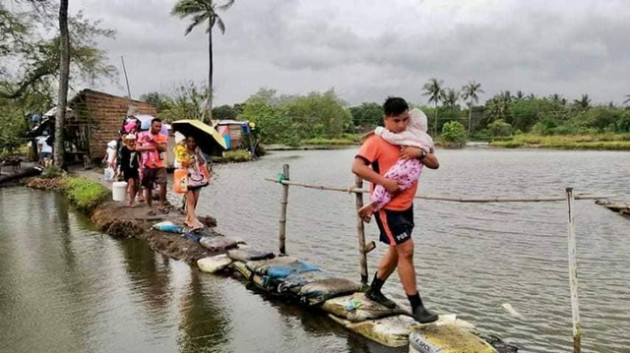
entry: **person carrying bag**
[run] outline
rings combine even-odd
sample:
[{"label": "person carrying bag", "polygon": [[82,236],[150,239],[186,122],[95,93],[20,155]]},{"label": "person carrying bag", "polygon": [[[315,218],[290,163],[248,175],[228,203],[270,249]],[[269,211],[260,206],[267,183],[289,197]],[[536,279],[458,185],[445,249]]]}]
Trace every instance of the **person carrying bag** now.
[{"label": "person carrying bag", "polygon": [[203,157],[200,150],[197,146],[194,136],[188,136],[185,140],[178,144],[174,149],[176,160],[180,167],[175,171],[174,176],[175,180],[174,185],[174,191],[178,193],[185,193],[185,202],[186,216],[185,225],[193,229],[198,229],[203,228],[203,224],[196,218],[196,208],[199,199],[200,189],[208,185],[210,179],[210,175],[206,165],[206,161]]}]

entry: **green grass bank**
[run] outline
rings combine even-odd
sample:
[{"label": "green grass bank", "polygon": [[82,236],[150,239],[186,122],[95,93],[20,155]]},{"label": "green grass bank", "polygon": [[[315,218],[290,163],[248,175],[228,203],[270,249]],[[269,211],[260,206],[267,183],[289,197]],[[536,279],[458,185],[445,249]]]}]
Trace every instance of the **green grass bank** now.
[{"label": "green grass bank", "polygon": [[490,142],[490,146],[501,148],[538,148],[561,149],[579,149],[602,150],[630,150],[630,134],[614,134],[579,135],[553,135],[547,136],[528,134],[523,134],[515,135],[509,138],[498,140],[494,140]]}]

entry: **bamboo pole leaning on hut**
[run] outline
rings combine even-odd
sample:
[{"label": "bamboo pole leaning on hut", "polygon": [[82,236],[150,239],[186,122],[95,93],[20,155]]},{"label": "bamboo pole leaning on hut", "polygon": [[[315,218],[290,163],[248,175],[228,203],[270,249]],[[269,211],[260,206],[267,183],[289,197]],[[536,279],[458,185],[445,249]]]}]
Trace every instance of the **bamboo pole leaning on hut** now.
[{"label": "bamboo pole leaning on hut", "polygon": [[576,247],[576,241],[574,223],[574,212],[573,205],[574,197],[572,188],[567,188],[566,191],[567,195],[566,196],[568,204],[568,249],[569,271],[571,302],[572,314],[573,336],[573,353],[581,353],[581,326],[579,312],[578,287],[577,272]]},{"label": "bamboo pole leaning on hut", "polygon": [[283,191],[281,203],[281,212],[279,222],[279,250],[281,255],[286,255],[286,247],[285,243],[286,239],[286,218],[288,199],[289,184],[284,182],[289,180],[290,177],[289,172],[289,165],[285,164],[283,167],[283,171],[281,176],[277,182],[283,183]]}]

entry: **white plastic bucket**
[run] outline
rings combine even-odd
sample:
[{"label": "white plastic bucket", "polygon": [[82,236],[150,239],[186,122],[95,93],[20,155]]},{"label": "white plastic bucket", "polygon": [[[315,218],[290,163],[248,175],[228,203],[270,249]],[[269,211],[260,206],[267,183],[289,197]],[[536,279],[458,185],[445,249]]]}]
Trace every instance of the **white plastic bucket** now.
[{"label": "white plastic bucket", "polygon": [[126,200],[127,188],[127,182],[121,181],[117,182],[112,183],[112,197],[114,201],[124,201]]}]

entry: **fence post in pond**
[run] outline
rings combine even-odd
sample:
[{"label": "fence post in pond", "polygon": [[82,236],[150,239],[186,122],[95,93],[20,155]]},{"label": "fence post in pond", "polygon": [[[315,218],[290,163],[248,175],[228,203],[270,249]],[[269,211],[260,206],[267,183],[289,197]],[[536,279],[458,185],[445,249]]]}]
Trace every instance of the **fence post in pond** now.
[{"label": "fence post in pond", "polygon": [[568,207],[568,247],[569,269],[570,289],[571,299],[573,334],[573,353],[581,353],[581,326],[579,314],[578,287],[577,274],[576,246],[576,242],[574,224],[574,212],[573,205],[574,203],[573,188],[566,188]]},{"label": "fence post in pond", "polygon": [[[356,197],[357,221],[357,230],[358,240],[361,277],[361,281],[363,285],[367,285],[368,280],[367,259],[367,252],[365,241],[364,224],[362,218],[358,215],[358,211],[363,207],[363,193],[355,193]],[[362,189],[363,184],[363,180],[358,176],[356,176],[355,185],[357,189]]]},{"label": "fence post in pond", "polygon": [[282,183],[282,181],[286,180],[290,180],[289,169],[289,164],[283,165],[283,170],[282,174],[279,179],[283,187],[283,191],[281,203],[281,213],[279,223],[279,250],[281,255],[286,255],[286,248],[285,244],[286,236],[286,215],[287,211],[288,197],[289,185]]}]

